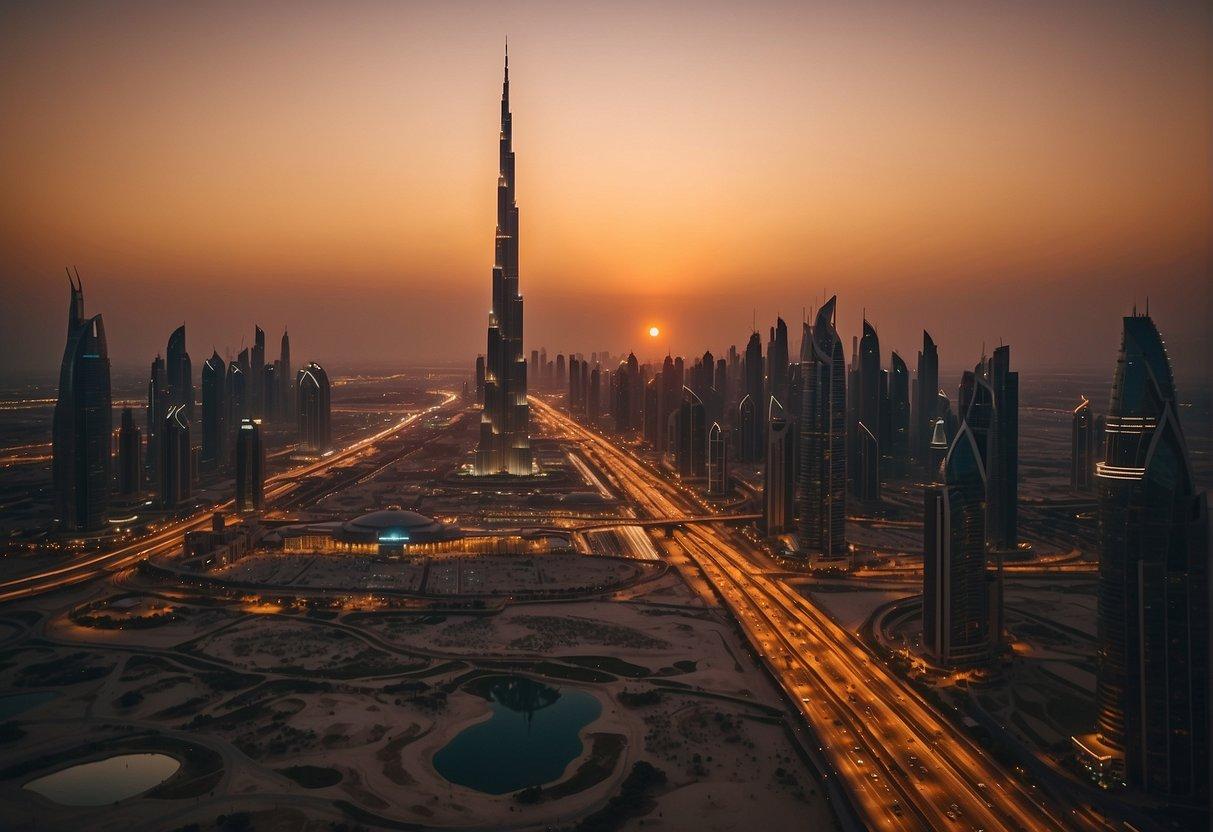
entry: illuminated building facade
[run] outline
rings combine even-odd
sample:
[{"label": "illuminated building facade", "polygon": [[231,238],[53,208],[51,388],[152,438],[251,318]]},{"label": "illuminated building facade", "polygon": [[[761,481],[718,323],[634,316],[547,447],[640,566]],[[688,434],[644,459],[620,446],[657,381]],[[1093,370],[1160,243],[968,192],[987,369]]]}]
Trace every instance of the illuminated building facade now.
[{"label": "illuminated building facade", "polygon": [[331,421],[330,384],[327,374],[319,364],[312,362],[300,369],[296,383],[298,437],[301,450],[313,453],[323,453],[331,450]]},{"label": "illuminated building facade", "polygon": [[235,506],[237,511],[243,513],[257,511],[263,508],[264,500],[265,452],[260,431],[260,420],[244,418],[237,432],[235,455],[236,478],[235,483]]},{"label": "illuminated building facade", "polygon": [[185,325],[180,325],[170,336],[167,344],[165,363],[165,379],[169,405],[180,405],[185,407],[185,416],[189,421],[193,419],[195,402],[192,371],[192,363],[186,347],[186,334]]},{"label": "illuminated building facade", "polygon": [[728,437],[727,432],[719,422],[714,422],[709,429],[707,443],[707,462],[708,494],[715,496],[722,496],[728,493],[729,486],[728,463]]},{"label": "illuminated building facade", "polygon": [[294,525],[280,528],[275,533],[280,537],[282,550],[289,553],[314,553],[359,554],[373,556],[409,556],[487,554],[536,554],[551,551],[549,538],[541,536],[530,537],[519,534],[505,534],[467,535],[456,525],[439,521],[418,513],[394,508],[372,512],[349,521],[341,521]]},{"label": "illuminated building facade", "polygon": [[1097,721],[1095,734],[1074,739],[1079,755],[1103,780],[1190,802],[1209,801],[1209,526],[1207,494],[1196,494],[1178,409],[1171,368],[1161,337],[1150,316],[1135,314],[1123,319],[1123,334],[1106,423],[1106,457],[1096,467],[1099,508],[1100,564],[1097,617]]},{"label": "illuminated building facade", "polygon": [[799,422],[800,441],[799,506],[800,510],[797,544],[800,554],[812,564],[844,560],[848,553],[845,535],[846,490],[846,373],[844,353],[835,322],[836,297],[832,297],[819,310],[808,339],[801,346],[802,413]]},{"label": "illuminated building facade", "polygon": [[749,398],[752,418],[748,418],[745,411],[741,411],[740,432],[739,459],[746,462],[759,462],[763,457],[765,430],[764,418],[765,410],[761,405],[764,400],[764,372],[761,339],[757,332],[753,332],[748,341],[743,361],[744,379],[743,404]]},{"label": "illuminated building facade", "polygon": [[202,418],[202,431],[201,460],[204,465],[215,467],[223,465],[226,460],[226,415],[225,390],[227,382],[227,364],[216,352],[203,363],[201,374]]},{"label": "illuminated building facade", "polygon": [[1097,441],[1096,443],[1096,427],[1089,400],[1083,398],[1079,405],[1073,410],[1071,430],[1071,473],[1070,480],[1071,488],[1077,491],[1088,492],[1094,490]]},{"label": "illuminated building facade", "polygon": [[57,398],[53,416],[52,471],[56,522],[61,530],[73,532],[98,530],[106,525],[110,495],[112,424],[110,366],[102,315],[85,317],[82,287],[77,274],[74,283],[69,271],[70,298],[67,339],[61,365]]},{"label": "illuminated building facade", "polygon": [[959,429],[943,465],[943,486],[926,488],[924,495],[924,535],[923,644],[928,653],[942,666],[964,666],[985,662],[991,655],[990,581],[987,572],[985,542],[986,503],[986,473],[975,435],[967,423]]},{"label": "illuminated building facade", "polygon": [[532,474],[532,455],[529,432],[529,405],[527,399],[527,367],[523,352],[523,299],[519,292],[519,227],[515,188],[515,158],[512,146],[512,118],[509,106],[508,56],[507,52],[502,92],[495,260],[492,275],[492,298],[487,341],[484,405],[474,469],[477,475],[509,474],[526,475]]},{"label": "illuminated building facade", "polygon": [[192,496],[192,483],[190,433],[190,424],[185,404],[176,404],[169,407],[161,431],[159,446],[160,459],[158,465],[160,502],[162,507],[170,509],[178,507]]},{"label": "illuminated building facade", "polygon": [[794,503],[795,485],[794,477],[796,444],[794,437],[795,422],[789,418],[780,402],[772,395],[768,405],[766,455],[764,471],[764,528],[768,535],[782,534],[790,530],[793,524],[795,507]]},{"label": "illuminated building facade", "polygon": [[850,426],[854,433],[850,437],[852,471],[851,478],[854,496],[862,503],[876,503],[880,501],[880,472],[882,405],[881,384],[882,376],[879,341],[875,328],[865,319],[863,323],[863,334],[859,342],[856,372],[852,374],[853,385],[852,394],[854,416]]}]

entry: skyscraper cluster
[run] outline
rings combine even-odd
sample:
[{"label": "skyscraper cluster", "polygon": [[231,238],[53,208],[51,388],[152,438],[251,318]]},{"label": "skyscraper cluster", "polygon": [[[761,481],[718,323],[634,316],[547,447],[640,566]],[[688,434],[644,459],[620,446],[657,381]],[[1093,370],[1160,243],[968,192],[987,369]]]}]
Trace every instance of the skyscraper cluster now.
[{"label": "skyscraper cluster", "polygon": [[[329,382],[322,368],[312,363],[292,377],[289,334],[283,331],[279,359],[266,361],[264,331],[256,326],[253,349],[243,349],[235,360],[227,362],[215,351],[202,365],[200,375],[201,403],[197,399],[193,366],[183,324],[170,333],[163,355],[157,355],[150,367],[143,429],[137,423],[132,408],[123,408],[117,434],[115,467],[109,359],[101,315],[85,317],[83,291],[78,275],[69,272],[69,307],[67,341],[61,367],[53,430],[53,479],[56,523],[64,533],[98,532],[106,528],[112,494],[129,502],[150,488],[163,508],[175,509],[190,502],[201,476],[237,473],[239,495],[256,494],[245,502],[259,507],[265,470],[262,425],[274,425],[297,437],[304,452],[321,453],[331,449]],[[251,453],[241,453],[240,443],[249,439],[250,427],[257,446]],[[295,394],[301,383],[307,393],[302,399]]]}]

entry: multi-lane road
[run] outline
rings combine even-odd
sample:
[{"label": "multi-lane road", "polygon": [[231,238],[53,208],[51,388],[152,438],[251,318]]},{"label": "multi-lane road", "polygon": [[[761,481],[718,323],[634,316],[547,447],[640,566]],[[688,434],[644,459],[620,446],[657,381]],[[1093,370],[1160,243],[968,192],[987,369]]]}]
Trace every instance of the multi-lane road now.
[{"label": "multi-lane road", "polygon": [[[997,763],[875,657],[854,635],[843,630],[811,602],[768,573],[762,557],[743,536],[721,524],[696,524],[676,533],[675,540],[723,599],[760,655],[811,726],[835,775],[842,779],[863,822],[871,829],[924,830],[1037,830],[1105,828],[1095,813],[1086,807],[1057,807]],[[684,488],[616,444],[577,423],[538,398],[532,398],[538,417],[580,441],[584,450],[649,518],[673,518],[703,514],[703,508]]]},{"label": "multi-lane road", "polygon": [[[135,541],[102,553],[91,553],[51,569],[0,582],[0,603],[26,598],[87,581],[108,573],[127,568],[147,558],[162,554],[180,546],[185,532],[206,528],[214,511],[231,509],[232,505],[229,501],[206,508],[182,519],[174,521]],[[265,484],[265,498],[269,505],[297,489],[306,481],[373,449],[376,444],[409,430],[427,416],[450,407],[457,397],[455,393],[442,390],[442,401],[404,417],[382,430],[356,441],[317,460],[286,470],[268,478]]]}]

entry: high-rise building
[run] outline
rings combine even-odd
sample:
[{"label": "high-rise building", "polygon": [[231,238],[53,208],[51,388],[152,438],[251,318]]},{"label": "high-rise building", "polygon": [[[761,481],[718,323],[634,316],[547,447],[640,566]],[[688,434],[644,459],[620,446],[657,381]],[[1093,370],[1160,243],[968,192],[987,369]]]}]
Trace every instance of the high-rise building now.
[{"label": "high-rise building", "polygon": [[532,457],[529,432],[529,407],[527,399],[527,369],[523,351],[523,299],[519,292],[518,233],[519,228],[515,189],[515,158],[512,146],[512,117],[509,107],[508,53],[502,90],[497,197],[497,224],[491,313],[489,322],[484,407],[474,471],[481,475],[497,474],[526,475],[532,474]]},{"label": "high-rise building", "polygon": [[773,396],[768,401],[766,454],[764,473],[764,528],[768,536],[782,534],[790,530],[794,522],[795,468],[795,453],[797,446],[793,436],[795,422],[789,419],[780,401]]},{"label": "high-rise building", "polygon": [[1100,564],[1097,613],[1097,721],[1095,734],[1074,739],[1079,755],[1106,782],[1124,784],[1191,804],[1209,801],[1210,719],[1210,669],[1209,524],[1207,494],[1196,494],[1170,366],[1160,334],[1149,316],[1135,314],[1123,319],[1123,333],[1106,422],[1106,457],[1097,466]]},{"label": "high-rise building", "polygon": [[136,426],[132,409],[128,407],[122,410],[120,427],[118,437],[118,492],[121,496],[130,497],[141,491],[143,482],[142,437],[140,429]]},{"label": "high-rise building", "polygon": [[681,404],[671,419],[674,424],[676,433],[673,443],[673,451],[676,468],[681,478],[700,478],[706,476],[707,452],[707,441],[704,405],[699,396],[688,387],[684,387]]},{"label": "high-rise building", "polygon": [[485,360],[483,355],[478,355],[475,364],[475,377],[477,401],[479,405],[483,408],[484,403],[485,385]]},{"label": "high-rise building", "polygon": [[238,360],[230,363],[227,368],[224,398],[224,444],[222,464],[230,463],[230,450],[235,439],[235,433],[243,418],[249,417],[248,398],[248,369],[242,361]]},{"label": "high-rise building", "polygon": [[76,532],[99,530],[107,524],[110,494],[112,425],[110,366],[102,315],[85,317],[82,286],[77,273],[74,283],[69,271],[70,300],[66,343],[61,364],[57,399],[53,417],[52,467],[56,520],[61,531]]},{"label": "high-rise building", "polygon": [[880,440],[882,415],[880,348],[876,330],[865,318],[862,325],[863,335],[859,342],[857,372],[853,377],[855,381],[854,399],[856,406],[853,427],[855,434],[849,438],[852,449],[850,460],[853,466],[851,477],[854,496],[860,501],[866,503],[879,503],[881,486],[880,456],[882,452]]},{"label": "high-rise building", "polygon": [[764,400],[764,372],[761,339],[758,332],[753,332],[747,344],[744,360],[744,396],[751,399],[755,418],[750,422],[743,421],[741,425],[740,450],[739,459],[749,462],[761,461],[764,452],[765,426],[764,419],[766,408],[760,405]]},{"label": "high-rise building", "polygon": [[192,467],[190,437],[190,424],[185,404],[175,404],[169,407],[162,427],[159,445],[160,457],[158,466],[160,503],[163,508],[169,509],[176,508],[192,496]]},{"label": "high-rise building", "polygon": [[322,453],[331,449],[330,396],[330,382],[324,369],[314,361],[299,370],[296,383],[298,436],[301,449],[314,453]]},{"label": "high-rise building", "polygon": [[777,317],[777,323],[771,331],[767,360],[767,392],[769,396],[773,396],[781,403],[787,404],[788,400],[787,394],[789,354],[787,325],[781,317]]},{"label": "high-rise building", "polygon": [[588,414],[587,422],[592,425],[598,425],[602,414],[601,403],[601,373],[600,368],[596,363],[590,374],[587,406]]},{"label": "high-rise building", "polygon": [[939,379],[938,374],[938,350],[930,335],[924,329],[923,336],[923,348],[918,354],[915,386],[912,440],[914,444],[913,457],[920,466],[925,466],[931,458],[930,446],[934,433],[935,419],[943,414],[938,412]]},{"label": "high-rise building", "polygon": [[195,401],[192,373],[192,363],[186,347],[186,333],[184,324],[175,329],[170,336],[167,344],[165,366],[165,376],[170,405],[184,405],[187,419],[192,420]]},{"label": "high-rise building", "polygon": [[223,465],[227,461],[226,452],[226,404],[225,397],[228,369],[227,364],[216,351],[204,362],[201,374],[202,424],[201,462],[206,466],[215,467]]},{"label": "high-rise building", "polygon": [[848,551],[845,536],[846,486],[846,380],[843,347],[835,326],[836,297],[832,297],[819,309],[809,337],[801,346],[802,412],[799,421],[800,443],[798,551],[812,564],[845,559]]},{"label": "high-rise building", "polygon": [[281,383],[278,376],[280,364],[277,362],[264,364],[261,382],[262,386],[262,410],[264,422],[275,422],[279,416]]},{"label": "high-rise building", "polygon": [[265,451],[260,434],[260,420],[244,418],[237,432],[236,451],[235,508],[239,512],[250,512],[262,509],[264,500]]},{"label": "high-rise building", "polygon": [[147,466],[151,475],[151,482],[158,482],[157,470],[159,463],[159,438],[170,402],[164,358],[157,354],[151,365],[149,376],[146,411],[147,425]]},{"label": "high-rise building", "polygon": [[1078,406],[1073,411],[1071,429],[1071,470],[1070,483],[1072,489],[1085,492],[1090,491],[1094,488],[1094,480],[1096,460],[1095,455],[1096,451],[1095,420],[1091,411],[1090,402],[1084,397]]},{"label": "high-rise building", "polygon": [[728,439],[727,432],[719,422],[714,422],[709,429],[707,444],[707,465],[708,493],[713,496],[722,496],[728,493],[729,487],[728,462]]},{"label": "high-rise building", "polygon": [[924,493],[924,532],[923,643],[928,653],[941,665],[948,666],[979,664],[988,660],[991,652],[990,580],[987,573],[985,535],[986,509],[986,475],[978,440],[966,421],[953,441],[943,465],[943,486],[928,487]]},{"label": "high-rise building", "polygon": [[263,381],[265,362],[265,332],[259,325],[255,325],[254,342],[251,352],[249,401],[251,413],[257,418],[262,418],[264,414],[264,392]]},{"label": "high-rise building", "polygon": [[887,452],[899,474],[904,474],[908,467],[910,459],[910,381],[908,368],[905,362],[895,350],[891,357],[891,366],[888,385],[889,439]]},{"label": "high-rise building", "polygon": [[288,422],[295,412],[294,405],[294,378],[292,371],[289,334],[285,328],[280,342],[279,378],[281,389],[279,400],[281,421]]},{"label": "high-rise building", "polygon": [[989,479],[989,525],[987,531],[989,546],[1000,552],[1014,552],[1018,546],[1018,373],[1010,370],[1010,346],[1004,345],[995,349],[986,369],[986,375],[994,396],[994,416],[996,424],[992,450],[994,457],[988,469]]}]

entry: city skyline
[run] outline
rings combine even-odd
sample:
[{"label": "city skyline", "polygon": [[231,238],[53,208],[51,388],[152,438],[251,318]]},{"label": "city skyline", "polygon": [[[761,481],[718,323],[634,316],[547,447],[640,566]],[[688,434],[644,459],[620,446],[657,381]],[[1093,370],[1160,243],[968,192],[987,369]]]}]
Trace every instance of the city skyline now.
[{"label": "city skyline", "polygon": [[[525,82],[519,140],[528,148],[520,192],[532,320],[525,346],[607,343],[613,350],[696,355],[752,319],[795,318],[837,292],[841,338],[859,333],[864,308],[886,344],[908,355],[925,325],[949,355],[979,353],[982,341],[1015,343],[1024,369],[1070,363],[1101,371],[1116,347],[1115,319],[1148,297],[1165,321],[1184,378],[1206,372],[1210,264],[1208,158],[1207,20],[1189,6],[1043,10],[1033,23],[988,5],[888,12],[886,21],[856,10],[810,13],[768,3],[742,22],[724,6],[708,6],[701,25],[687,31],[672,7],[563,14],[369,5],[347,18],[323,6],[281,28],[282,7],[270,4],[235,27],[222,13],[206,24],[214,38],[176,42],[195,13],[130,7],[109,27],[87,9],[11,10],[10,92],[32,115],[0,133],[13,189],[2,238],[14,255],[0,273],[1,298],[13,313],[0,335],[0,374],[44,366],[51,335],[33,324],[57,309],[62,260],[77,264],[96,304],[107,309],[113,365],[124,368],[149,351],[136,320],[166,331],[185,320],[203,348],[239,349],[221,338],[259,319],[275,326],[316,322],[304,348],[343,364],[390,352],[447,363],[475,351],[482,338],[472,321],[452,313],[483,301],[484,233],[494,206],[478,184],[492,174],[493,95],[484,80],[506,33],[515,35],[515,73]],[[244,68],[199,78],[197,67],[224,48],[243,50]],[[88,126],[89,152],[82,154],[73,125]],[[238,314],[223,300],[230,290],[247,298]],[[312,64],[298,57],[318,41],[325,46]],[[185,287],[200,289],[188,308],[176,302]],[[978,303],[1000,314],[956,316]],[[666,343],[650,345],[645,332],[656,323]],[[594,215],[595,234],[573,217]],[[326,24],[341,36],[316,40]],[[131,117],[106,121],[106,107]]]}]

